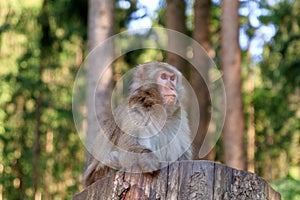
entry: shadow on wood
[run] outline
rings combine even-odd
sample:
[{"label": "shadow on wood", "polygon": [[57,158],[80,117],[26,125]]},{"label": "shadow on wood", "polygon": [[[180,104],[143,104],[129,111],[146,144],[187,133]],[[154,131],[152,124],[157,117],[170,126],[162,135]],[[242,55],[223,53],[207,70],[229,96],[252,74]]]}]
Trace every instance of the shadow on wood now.
[{"label": "shadow on wood", "polygon": [[74,200],[95,199],[135,200],[133,199],[142,200],[146,199],[157,200],[170,200],[177,199],[181,200],[204,199],[223,199],[221,200],[243,199],[262,200],[264,199],[277,200],[281,199],[280,194],[273,190],[265,180],[252,173],[234,169],[221,164],[208,161],[183,161],[173,163],[163,169],[156,175],[134,174],[117,172],[112,176],[102,179],[89,186],[83,191],[73,197]]}]

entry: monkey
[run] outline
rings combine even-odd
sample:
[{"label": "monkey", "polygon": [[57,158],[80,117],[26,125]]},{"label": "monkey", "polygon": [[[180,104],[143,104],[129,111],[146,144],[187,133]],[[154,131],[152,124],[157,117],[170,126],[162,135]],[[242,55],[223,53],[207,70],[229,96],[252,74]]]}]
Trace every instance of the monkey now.
[{"label": "monkey", "polygon": [[115,170],[142,173],[152,173],[158,171],[162,166],[162,162],[171,162],[183,160],[190,160],[192,150],[191,143],[191,136],[186,109],[182,103],[187,98],[185,94],[185,89],[182,82],[182,74],[175,67],[163,62],[155,61],[138,65],[135,69],[128,95],[124,102],[117,106],[110,117],[101,123],[101,131],[92,143],[91,151],[92,157],[89,162],[83,176],[83,182],[85,186],[91,185],[95,181],[109,175],[109,170]]}]

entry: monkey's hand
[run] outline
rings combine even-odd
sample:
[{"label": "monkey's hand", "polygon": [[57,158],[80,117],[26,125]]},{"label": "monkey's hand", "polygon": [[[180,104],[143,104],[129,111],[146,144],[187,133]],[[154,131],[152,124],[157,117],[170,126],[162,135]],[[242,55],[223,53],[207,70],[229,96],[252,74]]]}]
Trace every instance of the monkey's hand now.
[{"label": "monkey's hand", "polygon": [[131,106],[137,104],[144,106],[146,108],[150,107],[157,104],[162,104],[163,102],[163,100],[159,91],[156,85],[152,84],[148,84],[150,85],[144,85],[137,89],[132,95],[129,100],[129,105]]},{"label": "monkey's hand", "polygon": [[134,147],[130,148],[128,152],[123,152],[123,154],[120,158],[120,163],[124,171],[126,171],[134,173],[151,173],[156,171],[160,169],[161,165],[161,164],[157,157],[152,151],[141,146],[142,147]]}]

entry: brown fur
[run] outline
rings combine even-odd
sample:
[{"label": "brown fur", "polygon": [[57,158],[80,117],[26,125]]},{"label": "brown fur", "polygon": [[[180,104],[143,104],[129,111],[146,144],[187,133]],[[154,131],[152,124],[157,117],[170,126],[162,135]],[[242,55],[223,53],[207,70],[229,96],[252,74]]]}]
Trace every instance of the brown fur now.
[{"label": "brown fur", "polygon": [[[165,63],[153,62],[138,66],[135,74],[134,79],[129,96],[126,101],[117,107],[111,118],[103,122],[101,131],[95,139],[91,149],[94,157],[89,163],[84,175],[84,183],[87,187],[98,179],[109,175],[110,170],[128,170],[132,172],[153,172],[159,170],[162,161],[169,161],[169,162],[191,158],[191,151],[190,147],[191,141],[190,134],[190,130],[188,125],[187,114],[179,102],[184,96],[181,92],[183,87],[181,83],[181,73],[171,66]],[[172,106],[164,105],[159,89],[155,83],[157,73],[162,70],[167,70],[177,74],[179,78],[176,88],[179,97],[176,103]]]}]

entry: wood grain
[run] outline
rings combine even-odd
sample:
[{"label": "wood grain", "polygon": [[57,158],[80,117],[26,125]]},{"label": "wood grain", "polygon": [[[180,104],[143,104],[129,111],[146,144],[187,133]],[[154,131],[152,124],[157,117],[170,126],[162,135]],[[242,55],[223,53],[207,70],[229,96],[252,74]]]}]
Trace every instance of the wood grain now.
[{"label": "wood grain", "polygon": [[205,199],[211,200],[224,199],[232,200],[236,199],[271,200],[281,200],[280,194],[273,190],[267,182],[255,174],[248,172],[234,169],[224,165],[208,161],[182,161],[173,163],[160,170],[157,174],[138,174],[119,172],[115,172],[109,177],[100,180],[91,185],[81,192],[73,197],[74,200],[93,199],[108,200],[172,200],[178,199],[182,200]]}]

